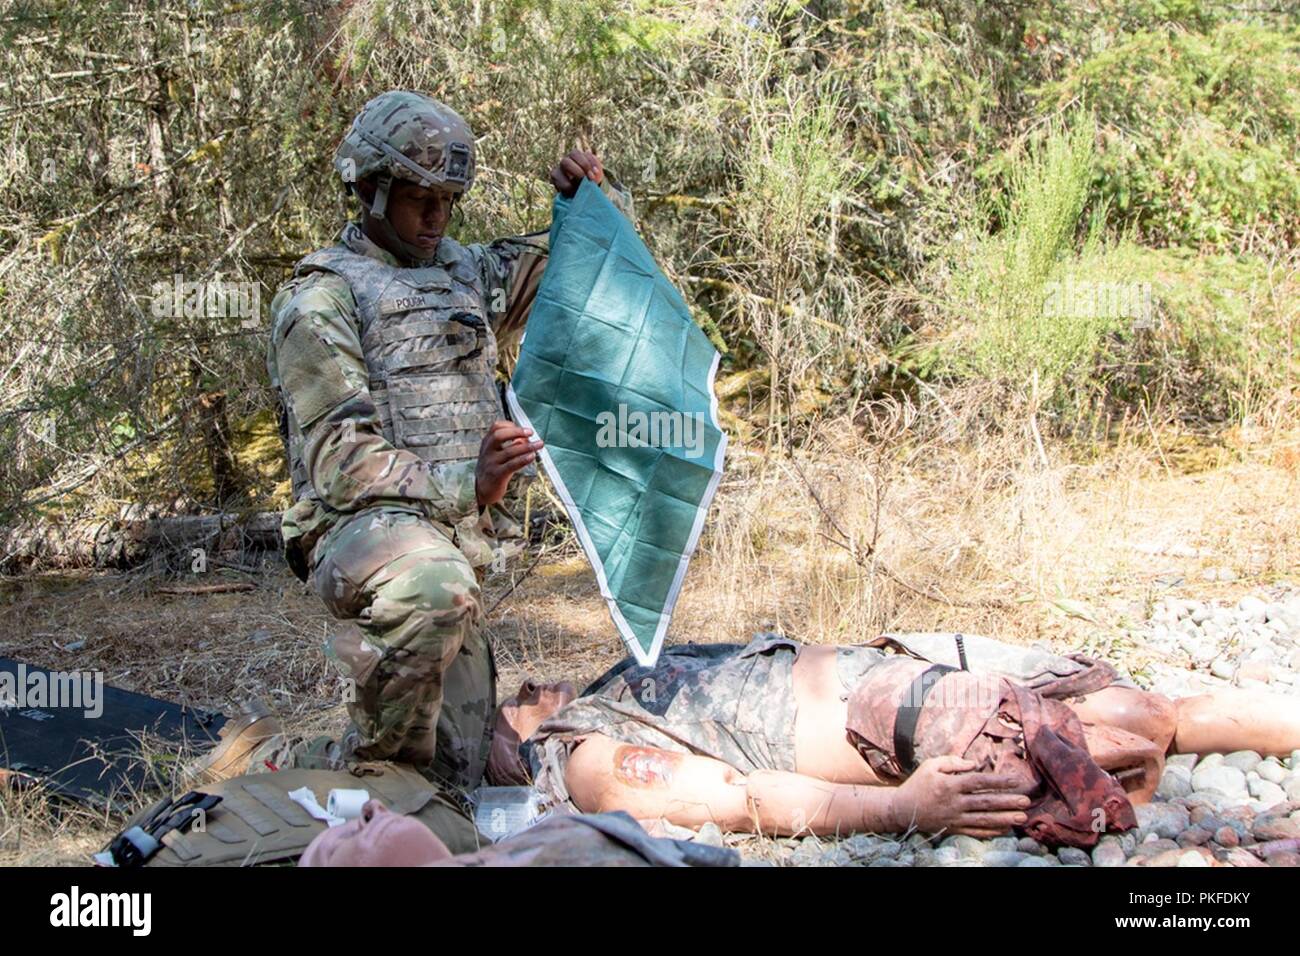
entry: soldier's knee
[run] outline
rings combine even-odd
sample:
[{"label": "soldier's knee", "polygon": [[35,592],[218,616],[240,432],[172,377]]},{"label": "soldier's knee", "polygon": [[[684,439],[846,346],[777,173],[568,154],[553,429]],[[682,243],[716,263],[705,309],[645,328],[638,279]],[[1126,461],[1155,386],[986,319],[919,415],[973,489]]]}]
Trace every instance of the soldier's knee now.
[{"label": "soldier's knee", "polygon": [[456,621],[465,618],[476,620],[481,616],[481,591],[473,569],[460,554],[448,557],[440,555],[424,560],[411,560],[409,565],[383,585],[376,597],[376,604],[384,604],[390,608],[429,616],[435,623]]},{"label": "soldier's knee", "polygon": [[1099,713],[1100,722],[1108,723],[1157,743],[1164,750],[1173,738],[1177,720],[1177,709],[1170,699],[1162,695],[1127,687],[1111,687],[1098,694],[1100,706]]},{"label": "soldier's knee", "polygon": [[1162,694],[1148,693],[1146,697],[1150,713],[1150,728],[1152,733],[1149,739],[1167,748],[1174,738],[1177,729],[1178,709],[1174,701]]}]

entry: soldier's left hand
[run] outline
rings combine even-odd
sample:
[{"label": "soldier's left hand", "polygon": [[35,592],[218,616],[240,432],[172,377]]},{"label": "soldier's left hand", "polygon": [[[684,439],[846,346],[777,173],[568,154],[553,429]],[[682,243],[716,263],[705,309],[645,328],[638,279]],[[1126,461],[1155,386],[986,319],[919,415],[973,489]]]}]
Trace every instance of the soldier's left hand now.
[{"label": "soldier's left hand", "polygon": [[582,180],[588,178],[598,185],[603,181],[603,167],[598,157],[593,153],[578,149],[573,149],[557,163],[550,173],[550,180],[558,192],[567,198],[571,198],[576,192]]},{"label": "soldier's left hand", "polygon": [[521,427],[507,420],[498,420],[490,428],[481,443],[479,456],[476,467],[476,499],[480,508],[485,508],[500,501],[504,496],[509,480],[515,472],[536,460],[537,453],[543,446],[543,441],[531,438],[533,433],[531,429]]}]

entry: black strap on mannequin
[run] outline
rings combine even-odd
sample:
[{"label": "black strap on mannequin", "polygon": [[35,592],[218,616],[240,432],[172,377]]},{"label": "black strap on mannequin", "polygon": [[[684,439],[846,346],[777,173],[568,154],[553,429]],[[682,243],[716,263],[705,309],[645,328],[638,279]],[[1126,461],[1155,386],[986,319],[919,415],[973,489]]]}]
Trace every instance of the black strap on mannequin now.
[{"label": "black strap on mannequin", "polygon": [[947,665],[934,664],[919,674],[909,686],[896,713],[893,740],[896,760],[906,774],[916,769],[915,748],[915,734],[925,700],[934,686],[946,674],[957,669]]}]

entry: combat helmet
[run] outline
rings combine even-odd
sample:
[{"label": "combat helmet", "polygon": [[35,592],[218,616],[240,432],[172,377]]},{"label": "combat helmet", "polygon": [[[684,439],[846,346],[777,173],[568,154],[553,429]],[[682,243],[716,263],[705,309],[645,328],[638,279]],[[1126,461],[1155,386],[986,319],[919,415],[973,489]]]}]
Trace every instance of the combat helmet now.
[{"label": "combat helmet", "polygon": [[333,166],[354,194],[357,180],[374,177],[377,187],[373,202],[366,212],[381,223],[389,237],[412,258],[419,258],[419,251],[398,239],[385,215],[389,192],[394,177],[428,188],[435,186],[462,196],[472,187],[475,170],[474,135],[463,118],[448,106],[417,92],[394,90],[378,95],[363,106],[335,153]]}]

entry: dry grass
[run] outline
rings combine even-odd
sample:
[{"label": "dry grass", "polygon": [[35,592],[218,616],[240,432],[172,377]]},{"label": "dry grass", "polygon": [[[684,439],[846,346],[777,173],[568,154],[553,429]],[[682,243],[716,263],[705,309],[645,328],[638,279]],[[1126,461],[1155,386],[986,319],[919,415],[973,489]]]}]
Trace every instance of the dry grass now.
[{"label": "dry grass", "polygon": [[[737,447],[674,618],[674,641],[744,641],[755,629],[780,629],[809,642],[854,642],[888,629],[959,629],[1061,648],[1088,647],[1140,670],[1142,659],[1124,639],[1124,624],[1142,619],[1157,593],[1229,598],[1296,572],[1300,518],[1295,435],[1229,436],[1211,442],[1171,431],[1128,439],[1094,462],[1078,463],[1049,447],[1044,465],[1027,433],[971,445],[917,437],[916,424],[898,410],[881,418],[879,408],[854,427],[842,422],[825,426],[813,452],[771,459]],[[248,695],[264,697],[292,731],[312,733],[337,729],[344,722],[336,675],[319,650],[333,622],[310,590],[282,568],[260,575],[254,592],[193,597],[157,595],[160,579],[144,575],[45,574],[4,581],[0,611],[1,653],[48,668],[101,669],[107,682],[177,702],[229,710]],[[622,656],[594,581],[578,550],[569,543],[553,549],[497,608],[489,621],[505,695],[525,676],[589,680]],[[52,864],[81,862],[115,830],[119,819],[76,808],[57,813],[37,791],[0,795],[0,864]],[[1203,581],[1206,568],[1232,568],[1239,578],[1229,583]],[[507,591],[511,579],[499,575],[488,583],[488,607]],[[766,841],[749,841],[746,849],[771,857]]]}]

